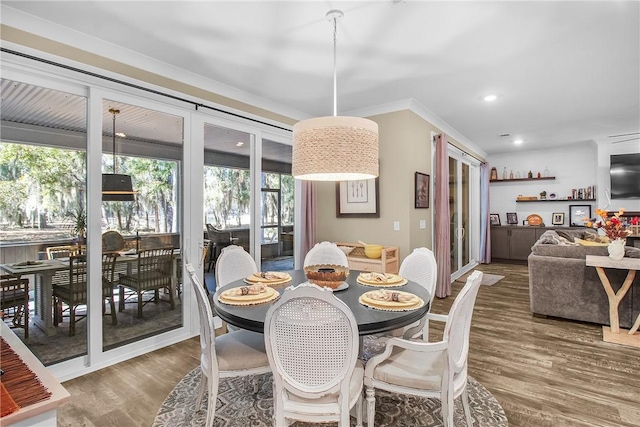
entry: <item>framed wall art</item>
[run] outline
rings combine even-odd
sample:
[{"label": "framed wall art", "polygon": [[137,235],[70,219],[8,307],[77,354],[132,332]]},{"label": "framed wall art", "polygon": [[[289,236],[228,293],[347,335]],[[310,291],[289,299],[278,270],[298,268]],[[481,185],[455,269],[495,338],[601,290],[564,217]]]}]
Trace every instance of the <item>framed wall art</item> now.
[{"label": "framed wall art", "polygon": [[586,226],[587,221],[588,220],[584,218],[591,218],[591,205],[569,205],[569,226]]},{"label": "framed wall art", "polygon": [[499,214],[490,214],[490,225],[501,225],[500,218]]},{"label": "framed wall art", "polygon": [[419,172],[415,172],[415,208],[429,208],[429,199],[430,191],[429,193],[430,183],[430,176]]},{"label": "framed wall art", "polygon": [[518,224],[517,213],[513,212],[510,212],[506,213],[507,224],[513,224],[517,225]]},{"label": "framed wall art", "polygon": [[564,224],[564,220],[565,214],[562,212],[557,212],[552,214],[552,225],[562,225]]},{"label": "framed wall art", "polygon": [[379,205],[379,178],[373,178],[366,180],[344,181],[336,182],[336,216],[339,218],[380,218]]}]

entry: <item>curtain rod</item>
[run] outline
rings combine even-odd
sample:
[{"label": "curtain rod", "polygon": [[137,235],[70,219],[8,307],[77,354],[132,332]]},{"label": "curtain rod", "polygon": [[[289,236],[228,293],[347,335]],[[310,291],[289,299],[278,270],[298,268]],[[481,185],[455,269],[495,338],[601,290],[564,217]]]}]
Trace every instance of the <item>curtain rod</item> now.
[{"label": "curtain rod", "polygon": [[160,91],[124,81],[64,64],[42,58],[2,47],[0,47],[0,51],[61,68],[101,79],[137,89],[179,101],[194,105],[196,111],[200,108],[205,108],[222,113],[279,129],[291,132],[291,130],[284,127],[228,111],[215,107],[200,103],[184,98]]}]

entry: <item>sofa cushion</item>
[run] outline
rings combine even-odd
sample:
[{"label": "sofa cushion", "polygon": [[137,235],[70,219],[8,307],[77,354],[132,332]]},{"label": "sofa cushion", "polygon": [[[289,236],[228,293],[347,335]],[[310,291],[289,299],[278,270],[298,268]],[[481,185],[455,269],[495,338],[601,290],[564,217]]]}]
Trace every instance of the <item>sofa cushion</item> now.
[{"label": "sofa cushion", "polygon": [[536,255],[563,258],[577,258],[582,259],[586,258],[586,255],[594,255],[607,256],[608,254],[607,247],[603,246],[573,246],[559,245],[537,244],[532,247],[532,254]]},{"label": "sofa cushion", "polygon": [[625,248],[625,257],[636,258],[640,258],[640,248],[627,246]]},{"label": "sofa cushion", "polygon": [[602,246],[606,247],[610,244],[604,242],[588,240],[578,239],[580,238],[575,238],[575,242],[583,246]]}]

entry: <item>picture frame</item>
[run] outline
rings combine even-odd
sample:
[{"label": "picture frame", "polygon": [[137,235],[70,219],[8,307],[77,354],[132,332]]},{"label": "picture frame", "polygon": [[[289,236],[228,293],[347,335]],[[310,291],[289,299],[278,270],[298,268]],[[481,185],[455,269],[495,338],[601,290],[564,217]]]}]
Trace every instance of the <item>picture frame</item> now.
[{"label": "picture frame", "polygon": [[587,220],[584,218],[591,218],[591,205],[569,205],[569,225],[579,227],[586,227]]},{"label": "picture frame", "polygon": [[490,225],[501,225],[500,217],[499,214],[490,214]]},{"label": "picture frame", "polygon": [[513,212],[507,212],[506,215],[507,224],[511,224],[516,225],[518,224],[517,213]]},{"label": "picture frame", "polygon": [[430,176],[419,172],[415,172],[415,185],[414,187],[415,191],[414,195],[415,201],[414,207],[418,209],[423,208],[429,208],[430,188]]},{"label": "picture frame", "polygon": [[552,215],[552,225],[562,225],[564,224],[565,214],[564,212],[554,212]]},{"label": "picture frame", "polygon": [[336,218],[380,218],[379,203],[379,177],[366,180],[344,181],[336,182]]}]

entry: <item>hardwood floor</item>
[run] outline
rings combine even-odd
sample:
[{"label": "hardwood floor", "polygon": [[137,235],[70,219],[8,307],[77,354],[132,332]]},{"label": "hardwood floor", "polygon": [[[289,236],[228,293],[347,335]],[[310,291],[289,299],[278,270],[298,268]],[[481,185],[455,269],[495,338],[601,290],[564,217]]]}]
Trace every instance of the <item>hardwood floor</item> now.
[{"label": "hardwood floor", "polygon": [[[469,359],[470,374],[490,390],[504,408],[511,426],[544,427],[570,426],[635,427],[640,426],[640,353],[639,349],[602,342],[601,326],[558,319],[533,317],[529,310],[528,277],[526,265],[494,263],[477,267],[482,271],[507,276],[496,284],[480,288],[472,322]],[[185,374],[199,364],[199,341],[192,339],[64,383],[73,399],[59,410],[59,426],[150,426],[165,396]],[[452,297],[434,302],[433,312],[445,314],[453,301]],[[433,323],[432,338],[437,340],[442,328]],[[463,283],[453,282],[454,297]]]}]

